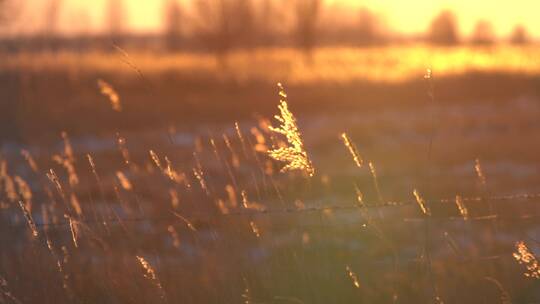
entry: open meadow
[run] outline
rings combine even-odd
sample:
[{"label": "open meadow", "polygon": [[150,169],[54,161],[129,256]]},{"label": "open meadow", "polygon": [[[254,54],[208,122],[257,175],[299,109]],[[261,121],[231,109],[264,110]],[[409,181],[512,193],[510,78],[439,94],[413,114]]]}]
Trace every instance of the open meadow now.
[{"label": "open meadow", "polygon": [[2,137],[0,171],[0,303],[518,303],[540,303],[540,267],[534,253],[540,250],[540,59],[538,46],[440,47],[414,44],[365,48],[319,48],[309,56],[293,48],[263,48],[232,52],[221,58],[205,52],[159,53],[113,48],[109,51],[83,51],[2,53],[0,65],[0,133]]}]

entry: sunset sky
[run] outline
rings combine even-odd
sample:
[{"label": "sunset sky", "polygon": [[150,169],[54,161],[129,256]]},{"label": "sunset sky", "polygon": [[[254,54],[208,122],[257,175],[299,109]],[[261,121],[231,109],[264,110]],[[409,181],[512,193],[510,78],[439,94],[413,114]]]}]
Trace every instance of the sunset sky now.
[{"label": "sunset sky", "polygon": [[[537,14],[540,10],[540,1],[530,0],[498,1],[442,0],[366,0],[362,1],[346,0],[326,0],[326,7],[350,7],[357,8],[365,6],[382,15],[384,19],[392,30],[408,34],[424,32],[435,14],[444,9],[452,9],[458,16],[461,34],[466,36],[471,32],[474,24],[480,19],[492,21],[496,35],[505,36],[518,24],[524,25],[534,37],[540,37],[540,19]],[[108,0],[62,0],[60,9],[58,30],[63,33],[96,33],[102,31],[106,28],[106,11]],[[126,10],[125,27],[129,30],[137,32],[159,32],[162,27],[163,5],[166,0],[123,0],[123,5]],[[26,0],[24,6],[18,14],[18,21],[8,29],[3,29],[2,32],[14,35],[39,31],[44,25],[44,9],[50,0]],[[185,4],[189,4],[191,0],[180,0]]]}]

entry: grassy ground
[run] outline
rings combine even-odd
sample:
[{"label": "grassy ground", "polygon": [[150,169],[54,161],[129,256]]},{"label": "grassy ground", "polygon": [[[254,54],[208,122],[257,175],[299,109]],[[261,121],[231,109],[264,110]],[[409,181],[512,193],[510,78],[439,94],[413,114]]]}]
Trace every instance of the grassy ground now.
[{"label": "grassy ground", "polygon": [[[117,54],[22,54],[2,63],[3,137],[0,181],[0,302],[27,303],[392,303],[508,303],[538,303],[539,280],[523,276],[527,269],[512,258],[516,242],[523,239],[533,252],[538,252],[538,197],[525,199],[518,194],[539,192],[538,140],[540,107],[535,46],[524,49],[431,49],[415,46],[404,48],[319,50],[309,65],[293,50],[262,50],[253,54],[235,53],[224,66],[208,55],[153,55],[129,52],[129,60],[142,74],[121,62],[127,58]],[[267,128],[272,116],[278,112],[277,80],[283,81],[316,173],[312,178],[300,173],[279,173],[283,164],[270,159],[265,151],[284,142]],[[119,94],[123,110],[115,113],[96,85],[97,78],[109,82]],[[339,136],[347,131],[366,163],[358,169]],[[431,58],[435,99],[428,98],[429,83],[423,79],[427,58]],[[433,215],[424,217],[413,195],[415,188],[428,203]],[[470,217],[464,220],[455,203],[455,195],[462,195]],[[355,185],[363,194],[367,209],[358,207]],[[20,153],[26,149],[36,162],[35,168]],[[37,224],[37,236],[32,236],[31,221]],[[149,150],[155,152],[160,162],[153,161]],[[59,134],[67,130],[67,142]],[[371,161],[377,176],[368,168]]]},{"label": "grassy ground", "polygon": [[[427,67],[433,69],[438,103],[482,103],[503,102],[522,97],[538,98],[540,64],[535,56],[537,46],[519,47],[502,46],[490,48],[471,48],[465,47],[436,49],[423,46],[413,45],[404,47],[391,47],[367,49],[332,48],[316,50],[308,61],[301,52],[290,49],[266,49],[234,52],[221,61],[208,54],[162,54],[115,51],[111,53],[40,53],[4,54],[0,66],[2,110],[3,136],[22,139],[47,135],[57,136],[63,130],[73,133],[95,134],[119,130],[152,128],[172,124],[187,124],[231,121],[251,117],[255,113],[271,115],[275,102],[276,82],[283,82],[292,98],[295,111],[300,114],[316,112],[398,108],[421,108],[427,105],[427,87],[423,78]],[[103,79],[112,85],[120,95],[123,113],[112,112],[106,97],[102,97],[97,87],[97,79]],[[99,116],[100,124],[94,123]]]}]

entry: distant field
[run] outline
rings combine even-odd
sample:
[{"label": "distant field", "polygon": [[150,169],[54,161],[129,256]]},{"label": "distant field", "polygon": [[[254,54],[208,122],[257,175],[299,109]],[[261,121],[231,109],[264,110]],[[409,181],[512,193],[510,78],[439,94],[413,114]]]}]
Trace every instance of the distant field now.
[{"label": "distant field", "polygon": [[431,68],[437,76],[453,76],[474,72],[540,75],[540,45],[523,46],[502,45],[490,47],[474,47],[466,46],[443,48],[421,45],[400,45],[396,46],[365,48],[322,48],[315,50],[309,59],[301,50],[290,48],[271,48],[235,51],[218,60],[212,53],[158,53],[135,51],[103,53],[94,52],[26,53],[11,55],[4,55],[5,60],[0,61],[0,70],[58,71],[67,71],[75,77],[80,73],[133,73],[133,68],[124,62],[128,60],[146,74],[180,73],[198,77],[202,76],[235,82],[260,81],[273,83],[280,81],[293,85],[316,83],[346,83],[361,80],[395,83],[421,77],[426,69]]},{"label": "distant field", "polygon": [[[0,99],[4,101],[0,106],[0,119],[4,127],[0,137],[21,138],[38,137],[44,135],[56,137],[62,130],[85,134],[107,133],[113,130],[136,130],[166,127],[171,124],[192,125],[196,123],[230,122],[240,119],[252,118],[254,114],[272,116],[276,100],[276,82],[282,82],[291,96],[291,105],[299,115],[312,113],[361,111],[403,108],[420,109],[428,104],[427,87],[424,77],[427,67],[432,69],[438,103],[498,103],[521,98],[537,100],[540,93],[540,46],[515,47],[503,45],[489,48],[456,47],[452,48],[436,48],[419,45],[406,45],[375,48],[324,48],[315,50],[310,58],[297,49],[257,49],[249,51],[237,51],[220,58],[208,53],[156,53],[126,50],[114,50],[109,53],[79,52],[3,54],[0,63]],[[103,79],[112,85],[119,94],[123,110],[119,113],[112,110],[106,98],[100,94],[97,84],[98,79]],[[99,116],[100,124],[94,122]]]},{"label": "distant field", "polygon": [[[527,276],[534,272],[515,260],[521,240],[534,252],[539,250],[540,146],[540,62],[536,56],[540,47],[438,48],[407,46],[365,49],[318,49],[311,58],[294,49],[270,49],[236,52],[221,60],[210,54],[157,54],[137,52],[4,54],[0,66],[0,303],[504,303],[538,303],[540,281]],[[281,172],[283,166],[296,164],[296,172]],[[426,67],[433,69],[433,77],[425,80]],[[279,99],[288,99],[289,116]],[[286,88],[278,93],[277,81]],[[342,140],[344,131],[352,144]]]}]

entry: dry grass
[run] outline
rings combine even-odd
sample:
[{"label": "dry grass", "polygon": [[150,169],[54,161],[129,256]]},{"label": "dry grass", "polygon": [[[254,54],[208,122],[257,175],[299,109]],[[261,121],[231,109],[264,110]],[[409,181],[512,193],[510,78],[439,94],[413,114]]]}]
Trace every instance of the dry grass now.
[{"label": "dry grass", "polygon": [[526,266],[526,270],[524,273],[525,276],[537,279],[540,279],[540,264],[535,256],[523,241],[516,242],[516,251],[513,255],[517,262]]},{"label": "dry grass", "polygon": [[280,89],[279,94],[281,99],[278,107],[280,111],[280,115],[276,115],[275,118],[280,123],[280,127],[269,127],[270,131],[286,136],[288,146],[276,148],[268,151],[268,155],[272,158],[278,161],[285,162],[286,164],[281,170],[282,172],[294,170],[298,170],[306,172],[310,176],[314,175],[315,171],[304,147],[304,144],[294,116],[290,111],[286,100],[287,96],[281,84],[277,83]]},{"label": "dry grass", "polygon": [[363,160],[359,153],[357,148],[356,146],[351,140],[346,133],[342,133],[341,136],[345,145],[349,151],[357,167],[361,168],[363,164]]},{"label": "dry grass", "polygon": [[[445,104],[436,109],[450,116],[440,119],[430,168],[426,168],[426,151],[432,124],[426,121],[434,109],[414,108],[307,116],[296,111],[296,99],[289,100],[280,85],[277,124],[274,128],[266,117],[178,130],[173,126],[162,130],[105,135],[92,137],[98,144],[85,144],[87,139],[62,133],[55,144],[7,146],[0,162],[0,302],[12,303],[275,303],[279,302],[308,303],[421,303],[428,302],[465,303],[534,302],[538,297],[537,243],[532,240],[538,228],[538,196],[499,195],[538,191],[538,177],[526,170],[537,165],[537,148],[530,140],[536,135],[538,107],[531,105],[494,109],[481,104],[453,108]],[[305,67],[293,50],[256,51],[252,54],[232,54],[229,62],[237,79],[264,77],[267,82],[284,73],[294,84],[324,81],[347,82],[362,76],[392,82],[425,70],[418,61],[429,51],[420,46],[412,46],[399,53],[391,48],[376,49],[384,55],[344,49],[320,50],[314,56],[315,66]],[[471,49],[446,49],[431,63],[438,75],[452,73],[461,66],[448,64],[472,57],[468,67],[494,71],[502,59],[512,58],[505,70],[536,74],[535,61],[528,58],[535,46],[508,54],[505,47],[474,57]],[[193,54],[157,59],[151,66],[143,53],[129,56],[144,72],[157,73],[171,59],[169,68],[188,71],[200,63],[198,73],[215,73],[213,58]],[[84,55],[82,66],[96,59],[95,70],[113,68],[107,55]],[[57,59],[69,67],[71,54],[44,60],[40,68],[46,73]],[[280,61],[294,63],[285,73],[278,68],[263,76],[262,68]],[[19,69],[24,55],[4,65]],[[424,189],[426,183],[432,186],[424,198],[415,188]],[[531,71],[517,64],[521,59],[530,61]],[[510,160],[513,167],[498,167]],[[330,53],[344,61],[337,63]]]},{"label": "dry grass", "polygon": [[[286,143],[275,137],[275,130],[262,118],[246,133],[237,122],[217,138],[211,135],[197,139],[193,154],[189,151],[181,165],[175,165],[177,159],[162,155],[173,155],[162,146],[143,152],[129,149],[129,141],[120,136],[114,163],[103,165],[111,156],[95,158],[83,151],[77,151],[67,134],[62,134],[61,154],[43,155],[38,159],[27,149],[19,160],[34,174],[42,175],[36,168],[58,167],[48,171],[49,180],[27,182],[17,175],[13,177],[6,161],[3,171],[3,198],[22,198],[18,209],[8,204],[3,211],[25,218],[30,236],[26,236],[20,226],[13,227],[5,221],[0,222],[8,231],[18,231],[16,242],[23,245],[22,250],[12,248],[0,254],[2,261],[22,253],[31,255],[45,265],[52,262],[53,267],[38,274],[24,271],[20,266],[0,269],[9,280],[15,273],[42,279],[59,275],[58,290],[55,282],[41,283],[58,294],[54,301],[69,302],[89,299],[98,294],[106,302],[115,297],[139,303],[162,301],[213,302],[234,302],[242,299],[257,302],[267,299],[294,299],[301,302],[323,303],[334,297],[345,302],[361,299],[371,302],[397,300],[413,303],[432,296],[433,301],[472,300],[476,297],[452,296],[451,289],[460,281],[489,275],[480,265],[485,258],[512,273],[512,277],[525,275],[528,279],[537,278],[537,262],[531,249],[519,242],[515,253],[501,251],[493,262],[489,252],[478,255],[473,253],[485,245],[510,250],[514,247],[498,237],[503,232],[480,228],[468,232],[479,240],[472,245],[454,238],[465,226],[453,227],[442,222],[433,227],[432,238],[443,233],[455,258],[445,257],[445,250],[438,248],[432,252],[432,271],[436,273],[437,292],[429,296],[429,284],[424,283],[425,271],[413,276],[404,266],[424,265],[424,248],[412,256],[407,253],[418,238],[403,232],[405,228],[415,230],[413,222],[421,220],[412,204],[395,203],[384,200],[374,162],[370,160],[368,168],[359,165],[358,150],[347,135],[341,134],[348,151],[344,151],[336,132],[332,138],[346,165],[361,172],[347,181],[332,181],[324,171],[310,178],[275,170],[281,166],[279,159],[274,163],[260,145],[288,145],[302,151],[300,157],[308,157],[295,118],[282,99],[279,133],[285,135]],[[487,203],[481,198],[462,197],[431,203],[432,209],[427,209],[427,201],[414,189],[414,197],[422,213],[436,221],[441,218],[452,218],[456,213],[470,222],[478,223],[487,212]],[[508,303],[522,293],[528,294],[501,273],[497,272],[488,279],[501,291],[493,292],[484,286],[477,293]],[[289,185],[315,185],[316,189],[345,183],[352,185],[345,194],[329,190],[317,196],[339,198],[344,204],[332,207],[311,202],[314,190],[301,191]],[[478,161],[470,161],[471,184],[476,176],[483,188],[487,186],[487,174]],[[245,253],[257,249],[268,253],[269,257],[237,263]],[[99,258],[100,270],[83,272],[87,256]],[[6,295],[32,302],[37,298],[22,294],[16,283],[14,291],[1,291]],[[271,276],[265,279],[255,277],[245,278],[245,273],[260,270]],[[359,241],[368,245],[363,249],[350,249],[346,244]],[[190,251],[200,255],[194,260],[177,263],[178,259],[189,257]],[[328,272],[338,278],[334,283],[318,277]],[[134,270],[129,261],[134,255],[143,273]],[[40,188],[56,188],[56,194],[45,195]],[[313,278],[313,283],[297,283],[298,279],[305,276]],[[147,193],[162,194],[161,198],[146,199]],[[525,272],[512,260],[512,256],[527,267]],[[330,245],[325,242],[339,239],[344,245]],[[107,288],[92,285],[98,277]],[[464,264],[463,260],[477,261],[472,268]],[[269,296],[259,279],[270,285]],[[373,205],[380,205],[377,216],[373,216]],[[317,214],[316,221],[308,215],[314,209]],[[238,281],[228,284],[222,282],[224,278]],[[36,225],[34,215],[43,213]],[[392,206],[392,214],[381,206]],[[152,263],[145,256],[157,256]],[[287,287],[280,284],[281,280],[293,286]],[[29,213],[30,200],[35,211]],[[457,280],[445,278],[451,273]],[[240,164],[232,167],[233,158]],[[307,171],[304,165],[294,168]],[[503,204],[494,210],[505,210]],[[235,294],[223,300],[232,290]],[[370,194],[365,202],[364,191]],[[391,257],[392,263],[382,262]],[[137,280],[141,275],[147,282]],[[288,219],[279,214],[290,214]],[[28,263],[27,257],[19,262]]]},{"label": "dry grass", "polygon": [[97,83],[101,93],[102,94],[108,98],[111,104],[112,109],[116,111],[120,112],[122,109],[119,96],[118,94],[110,84],[101,79],[98,79]]}]

